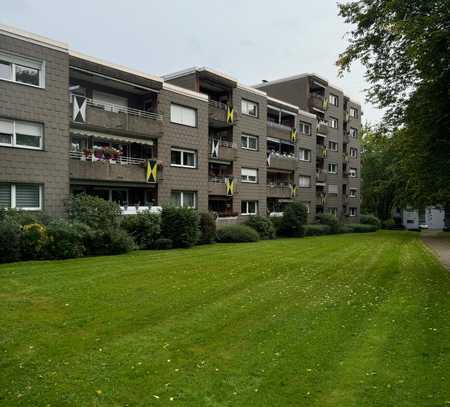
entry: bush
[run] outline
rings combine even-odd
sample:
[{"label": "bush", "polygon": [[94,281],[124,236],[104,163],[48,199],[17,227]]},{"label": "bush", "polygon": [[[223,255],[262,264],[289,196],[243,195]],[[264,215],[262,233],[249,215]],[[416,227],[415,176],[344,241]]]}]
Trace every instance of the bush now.
[{"label": "bush", "polygon": [[15,222],[22,226],[30,224],[36,224],[34,223],[44,224],[44,225],[48,223],[50,219],[47,215],[39,211],[35,212],[13,209],[0,209],[0,220],[5,219],[10,219]]},{"label": "bush", "polygon": [[125,230],[118,228],[114,229],[108,229],[95,233],[95,242],[92,247],[94,254],[98,254],[105,255],[126,253],[134,250],[137,248],[135,243],[133,239]]},{"label": "bush", "polygon": [[148,211],[133,215],[127,215],[122,218],[121,226],[131,235],[140,249],[150,249],[158,238],[160,234],[161,218],[159,214],[153,214]]},{"label": "bush", "polygon": [[369,224],[346,224],[345,226],[349,228],[350,228],[352,233],[364,233],[373,232],[377,231],[377,227],[375,225]]},{"label": "bush", "polygon": [[292,237],[299,237],[304,235],[303,227],[307,220],[307,209],[302,203],[298,202],[292,202],[286,206],[282,217],[280,222],[279,233],[285,236]]},{"label": "bush", "polygon": [[47,231],[44,225],[37,223],[32,223],[22,227],[22,232],[20,244],[21,257],[24,259],[37,259],[42,258],[44,254],[44,250],[47,244],[48,238]]},{"label": "bush", "polygon": [[174,247],[190,247],[196,244],[199,238],[199,217],[196,210],[189,208],[182,208],[169,206],[164,208],[161,213],[161,237],[171,239]]},{"label": "bush", "polygon": [[20,247],[22,232],[20,225],[16,222],[11,219],[0,219],[0,263],[3,263],[17,261],[20,259]]},{"label": "bush", "polygon": [[98,197],[92,196],[85,194],[80,194],[72,197],[69,206],[68,213],[71,220],[86,224],[95,230],[101,230],[107,228],[116,228],[120,226],[121,214],[120,206],[116,203],[107,201]]},{"label": "bush", "polygon": [[347,224],[343,225],[340,225],[339,228],[339,233],[353,233],[353,231],[352,227],[351,227]]},{"label": "bush", "polygon": [[199,221],[200,233],[199,244],[209,244],[214,242],[216,234],[216,223],[215,219],[213,215],[209,213],[201,213]]},{"label": "bush", "polygon": [[374,215],[369,215],[371,214],[367,215],[361,215],[360,218],[360,223],[363,224],[367,224],[376,226],[377,230],[381,228],[381,222],[379,218]]},{"label": "bush", "polygon": [[153,247],[157,250],[167,250],[172,248],[173,247],[173,243],[171,239],[163,238],[158,238],[154,243]]},{"label": "bush", "polygon": [[331,214],[320,214],[316,216],[320,224],[324,225],[328,225],[330,228],[330,232],[331,234],[335,234],[339,232],[339,223],[337,217]]},{"label": "bush", "polygon": [[280,234],[280,232],[282,221],[282,217],[278,216],[276,217],[269,217],[270,220],[274,228],[275,232],[276,235]]},{"label": "bush", "polygon": [[318,236],[330,234],[330,228],[328,225],[312,224],[310,225],[305,225],[304,228],[304,235],[307,236]]},{"label": "bush", "polygon": [[257,232],[249,226],[243,225],[229,225],[221,228],[217,230],[216,238],[218,242],[224,243],[228,243],[237,242],[235,243],[244,242],[255,242],[259,240],[259,236]]},{"label": "bush", "polygon": [[267,239],[274,239],[276,236],[276,234],[274,226],[270,219],[260,216],[250,216],[248,220],[244,223],[248,226],[252,228],[258,232],[260,239],[266,240]]},{"label": "bush", "polygon": [[91,247],[95,237],[95,234],[89,226],[78,222],[70,223],[63,219],[55,219],[47,225],[48,240],[46,248],[46,257],[54,259],[61,259],[81,257],[86,254]]}]

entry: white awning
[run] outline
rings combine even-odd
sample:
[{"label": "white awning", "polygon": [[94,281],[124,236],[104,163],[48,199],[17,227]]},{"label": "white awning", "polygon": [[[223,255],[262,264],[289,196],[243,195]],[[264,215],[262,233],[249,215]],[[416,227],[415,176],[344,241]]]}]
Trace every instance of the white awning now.
[{"label": "white awning", "polygon": [[80,129],[71,129],[71,134],[74,135],[89,137],[93,137],[98,139],[109,140],[118,142],[123,143],[134,143],[147,145],[154,146],[154,141],[150,139],[141,139],[133,138],[111,134],[99,132]]}]

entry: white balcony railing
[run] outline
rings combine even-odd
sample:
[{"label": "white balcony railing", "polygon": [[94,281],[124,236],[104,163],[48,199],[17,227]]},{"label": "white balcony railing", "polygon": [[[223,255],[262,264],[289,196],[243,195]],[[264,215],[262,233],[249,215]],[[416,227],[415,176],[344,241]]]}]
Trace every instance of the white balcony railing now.
[{"label": "white balcony railing", "polygon": [[[219,140],[219,143],[220,147],[231,148],[237,148],[237,144],[229,141],[223,140]],[[211,144],[213,139],[210,136],[209,140],[209,144]]]},{"label": "white balcony railing", "polygon": [[135,165],[142,165],[146,163],[148,159],[142,158],[138,158],[126,156],[119,156],[121,157],[107,159],[103,157],[96,157],[95,154],[96,153],[87,155],[82,152],[76,151],[70,151],[70,158],[85,161],[95,162],[100,161],[107,161],[113,164],[117,164],[128,165],[126,164]]},{"label": "white balcony railing", "polygon": [[213,100],[209,100],[209,104],[211,107],[215,107],[215,108],[223,110],[227,110],[228,107],[227,104],[217,101]]},{"label": "white balcony railing", "polygon": [[296,160],[298,158],[294,155],[296,154],[291,154],[275,152],[273,150],[269,152],[271,158],[275,158],[292,160]]},{"label": "white balcony railing", "polygon": [[278,123],[268,120],[267,122],[267,126],[270,127],[276,128],[287,131],[291,131],[292,129],[292,127],[282,124]]}]

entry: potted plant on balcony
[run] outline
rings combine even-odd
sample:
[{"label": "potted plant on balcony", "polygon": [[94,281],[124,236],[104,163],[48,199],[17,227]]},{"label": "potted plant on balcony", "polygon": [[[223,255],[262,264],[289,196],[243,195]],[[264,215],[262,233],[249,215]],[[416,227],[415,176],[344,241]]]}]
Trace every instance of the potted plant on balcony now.
[{"label": "potted plant on balcony", "polygon": [[104,157],[104,149],[102,147],[98,147],[94,149],[94,156],[96,160],[102,160]]},{"label": "potted plant on balcony", "polygon": [[92,158],[92,150],[88,148],[84,148],[82,151],[81,160],[85,161]]}]

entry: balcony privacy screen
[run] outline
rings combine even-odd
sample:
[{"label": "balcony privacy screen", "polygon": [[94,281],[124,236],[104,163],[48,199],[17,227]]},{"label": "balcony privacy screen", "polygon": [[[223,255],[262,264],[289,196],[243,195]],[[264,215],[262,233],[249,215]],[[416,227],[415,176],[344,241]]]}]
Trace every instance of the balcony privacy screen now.
[{"label": "balcony privacy screen", "polygon": [[11,185],[9,184],[0,184],[0,208],[10,208],[11,204]]},{"label": "balcony privacy screen", "polygon": [[17,184],[16,187],[16,208],[40,208],[40,201],[39,197],[40,191],[39,185],[31,184]]}]

